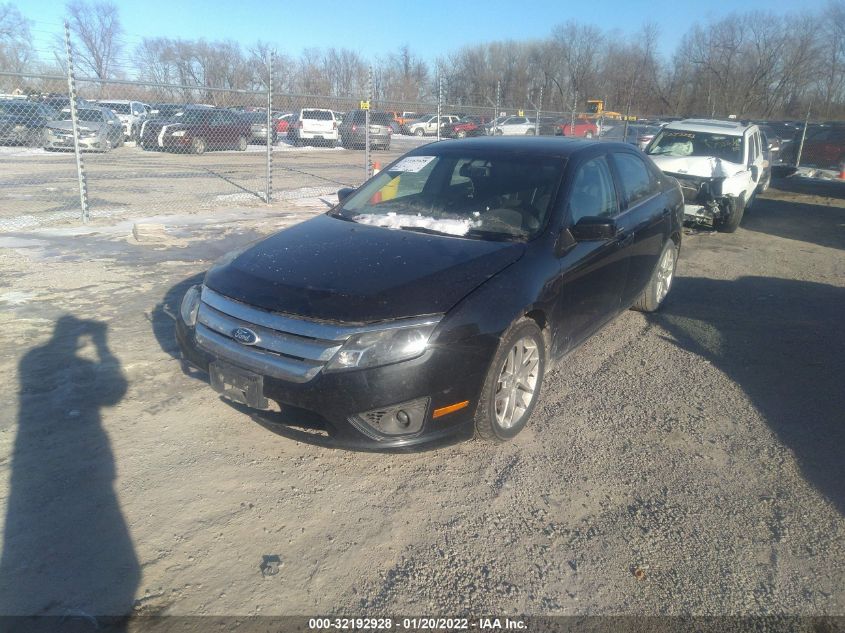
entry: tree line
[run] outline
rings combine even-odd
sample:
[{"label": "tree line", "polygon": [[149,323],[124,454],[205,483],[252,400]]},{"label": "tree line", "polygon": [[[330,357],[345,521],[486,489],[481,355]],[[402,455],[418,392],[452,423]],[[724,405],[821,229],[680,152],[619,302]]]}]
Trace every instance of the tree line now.
[{"label": "tree line", "polygon": [[[373,98],[380,104],[419,104],[435,102],[441,87],[450,105],[535,109],[558,112],[583,111],[586,99],[603,99],[606,109],[630,114],[777,117],[799,118],[810,108],[815,119],[845,119],[845,0],[831,0],[814,13],[779,15],[763,12],[743,12],[689,27],[671,56],[659,54],[660,28],[656,22],[645,23],[637,32],[626,35],[573,21],[554,26],[547,36],[529,41],[494,41],[460,48],[428,62],[405,46],[371,60],[348,48],[307,48],[296,56],[277,51],[272,43],[259,41],[247,46],[233,41],[154,37],[145,37],[133,47],[126,44],[117,6],[110,2],[72,0],[65,5],[79,74],[103,80],[122,79],[185,86],[192,95],[215,89],[266,91],[272,51],[274,92],[281,94],[310,95],[357,100],[365,96],[370,85]],[[0,4],[0,72],[62,74],[65,43],[57,34],[53,59],[46,61],[31,47],[30,20],[11,4]],[[0,77],[0,89],[16,83],[8,77]]]}]

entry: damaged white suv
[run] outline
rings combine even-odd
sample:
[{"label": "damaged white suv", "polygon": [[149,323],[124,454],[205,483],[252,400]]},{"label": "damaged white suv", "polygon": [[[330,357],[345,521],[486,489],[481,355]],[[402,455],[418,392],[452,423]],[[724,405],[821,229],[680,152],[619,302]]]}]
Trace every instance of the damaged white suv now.
[{"label": "damaged white suv", "polygon": [[738,228],[744,212],[753,202],[756,193],[767,190],[771,176],[770,166],[764,152],[761,131],[756,125],[733,121],[687,119],[666,125],[644,150],[664,173],[677,179],[683,192],[685,205],[684,214],[686,220],[710,224],[720,231],[733,232]]}]

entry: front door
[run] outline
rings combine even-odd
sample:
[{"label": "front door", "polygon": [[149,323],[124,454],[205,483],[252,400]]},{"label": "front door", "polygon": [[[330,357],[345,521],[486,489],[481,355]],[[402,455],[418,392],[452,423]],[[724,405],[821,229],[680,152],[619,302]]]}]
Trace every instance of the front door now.
[{"label": "front door", "polygon": [[[607,240],[583,241],[576,244],[560,259],[561,292],[555,317],[557,332],[555,338],[559,342],[555,351],[563,353],[585,339],[618,312],[627,272],[626,235]],[[619,211],[618,197],[607,156],[602,155],[587,160],[578,167],[568,194],[565,226],[571,228],[583,217],[617,218]]]}]

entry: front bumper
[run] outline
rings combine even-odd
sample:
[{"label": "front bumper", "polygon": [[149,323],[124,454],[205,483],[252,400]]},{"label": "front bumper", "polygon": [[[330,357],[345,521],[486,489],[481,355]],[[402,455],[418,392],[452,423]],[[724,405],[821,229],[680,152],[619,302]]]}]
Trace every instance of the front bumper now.
[{"label": "front bumper", "polygon": [[[65,135],[59,136],[52,134],[48,134],[45,142],[44,147],[48,149],[74,149],[74,142],[73,135]],[[80,149],[91,150],[98,150],[105,149],[106,145],[99,135],[92,137],[83,137],[79,139],[79,143]]]},{"label": "front bumper", "polygon": [[[371,450],[411,448],[456,439],[468,439],[474,433],[474,414],[485,375],[495,352],[498,338],[485,337],[439,346],[435,341],[422,357],[381,367],[349,371],[329,372],[321,370],[305,382],[282,379],[262,373],[263,397],[280,405],[281,414],[243,407],[255,419],[265,425],[289,426],[293,417],[317,423],[328,435],[319,442],[341,447]],[[363,424],[357,415],[420,399],[429,398],[421,429],[409,435],[387,435]],[[220,361],[238,367],[238,360],[225,352],[211,352],[198,344],[196,330],[177,317],[176,335],[184,361],[208,375],[211,362]],[[433,411],[467,400],[469,405],[454,412],[434,418]]]}]

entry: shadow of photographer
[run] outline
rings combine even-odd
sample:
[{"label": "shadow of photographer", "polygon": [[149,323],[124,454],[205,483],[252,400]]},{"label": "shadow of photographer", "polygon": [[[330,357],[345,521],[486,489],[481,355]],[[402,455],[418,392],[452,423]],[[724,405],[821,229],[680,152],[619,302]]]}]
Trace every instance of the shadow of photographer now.
[{"label": "shadow of photographer", "polygon": [[[10,487],[0,563],[0,615],[55,616],[64,626],[101,626],[101,616],[122,616],[131,612],[140,577],[140,566],[113,486],[116,474],[109,438],[102,425],[101,408],[118,404],[128,389],[118,360],[107,345],[107,324],[66,315],[58,319],[50,341],[25,353],[19,364],[19,404],[18,425],[11,457]],[[113,617],[108,630],[121,630],[115,624]]]}]

